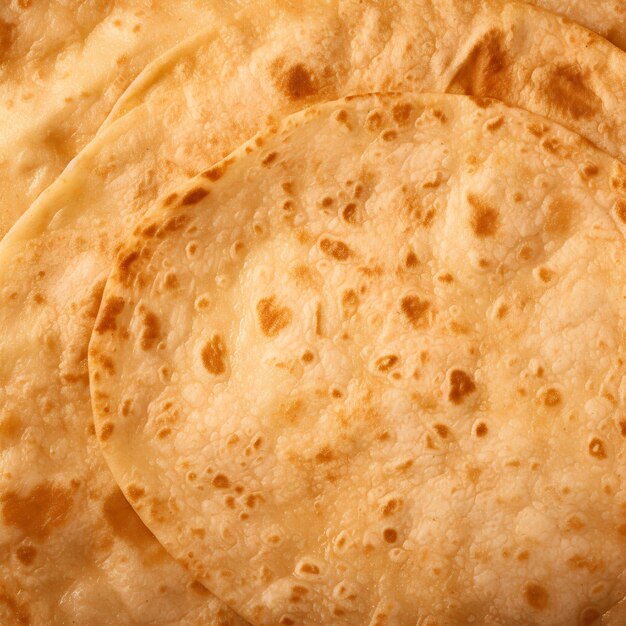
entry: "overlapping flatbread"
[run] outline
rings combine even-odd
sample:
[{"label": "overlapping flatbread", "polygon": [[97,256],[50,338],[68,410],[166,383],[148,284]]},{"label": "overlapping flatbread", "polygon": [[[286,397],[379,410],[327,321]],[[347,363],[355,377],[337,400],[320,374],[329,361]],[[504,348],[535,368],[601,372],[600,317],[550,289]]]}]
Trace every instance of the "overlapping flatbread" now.
[{"label": "overlapping flatbread", "polygon": [[107,460],[129,500],[165,546],[218,595],[255,624],[481,624],[566,626],[591,623],[626,594],[626,500],[624,496],[625,304],[626,167],[553,122],[491,101],[449,96],[373,95],[313,107],[283,121],[159,202],[124,244],[106,287],[88,354],[96,428]]},{"label": "overlapping flatbread", "polygon": [[[310,3],[295,12],[287,3],[256,6],[202,36],[200,49],[195,38],[147,69],[97,137],[38,200],[0,246],[0,432],[2,451],[0,538],[1,617],[17,620],[28,614],[34,622],[72,619],[95,620],[105,606],[119,621],[177,619],[195,604],[185,599],[187,587],[203,590],[179,571],[171,576],[176,591],[169,595],[151,581],[163,580],[163,571],[177,571],[163,556],[160,572],[145,567],[143,552],[159,552],[152,539],[138,548],[111,525],[109,497],[126,513],[114,482],[97,453],[91,422],[86,353],[101,289],[120,245],[149,206],[259,130],[264,124],[316,102],[353,92],[460,85],[477,93],[506,96],[518,104],[544,111],[550,79],[565,63],[580,69],[586,90],[575,84],[585,103],[596,91],[613,122],[610,93],[620,95],[619,53],[582,29],[562,24],[556,17],[514,4],[499,16],[485,4],[469,6],[456,16],[446,17],[451,2],[420,18],[427,5],[368,2]],[[615,124],[599,125],[599,112],[567,115],[569,125],[615,151]],[[515,77],[537,62],[528,87],[517,95],[517,83],[492,79],[501,76],[491,39],[493,33],[508,51],[505,75]],[[44,513],[31,525],[18,523],[20,508],[42,500]],[[468,39],[449,67],[446,54],[454,47],[446,38],[454,35]],[[567,51],[555,56],[542,37],[548,30]],[[568,48],[568,42],[589,45],[587,54]],[[73,480],[80,483],[76,495],[66,496]],[[447,70],[444,82],[434,80],[435,71]],[[563,89],[570,95],[573,89],[567,74]],[[447,30],[452,18],[459,20],[457,30]],[[60,493],[71,506],[55,504]],[[588,76],[589,63],[601,72]],[[131,514],[124,526],[136,524]]]}]

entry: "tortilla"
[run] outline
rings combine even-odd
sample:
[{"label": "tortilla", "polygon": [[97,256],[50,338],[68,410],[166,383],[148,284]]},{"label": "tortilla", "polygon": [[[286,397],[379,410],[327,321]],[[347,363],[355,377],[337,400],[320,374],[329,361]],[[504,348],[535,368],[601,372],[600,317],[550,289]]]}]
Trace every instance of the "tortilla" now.
[{"label": "tortilla", "polygon": [[563,15],[599,34],[621,49],[626,51],[626,6],[622,0],[603,0],[599,2],[589,2],[589,0],[527,0],[528,2]]},{"label": "tortilla", "polygon": [[[38,558],[28,571],[15,556],[27,534],[0,514],[0,576],[4,582],[2,610],[11,615],[21,606],[50,622],[54,616],[95,615],[93,592],[67,593],[75,584],[99,590],[99,602],[113,608],[120,597],[136,621],[144,614],[128,598],[139,597],[158,614],[170,615],[156,600],[158,586],[144,569],[140,550],[128,548],[134,559],[124,554],[128,542],[118,536],[114,543],[121,559],[101,559],[91,540],[110,528],[104,509],[106,497],[116,490],[89,433],[91,414],[85,357],[94,320],[84,316],[97,309],[100,291],[120,244],[149,206],[256,132],[270,118],[275,120],[312,103],[348,93],[401,87],[412,64],[425,75],[415,89],[430,85],[443,57],[435,51],[431,66],[413,53],[396,57],[390,52],[405,45],[429,47],[435,36],[422,34],[429,22],[419,20],[419,11],[391,3],[306,4],[299,13],[275,3],[252,7],[232,19],[224,18],[219,29],[201,33],[146,69],[99,134],[40,197],[0,244],[0,383],[0,429],[4,441],[0,497],[11,494],[9,501],[28,501],[37,486],[46,482],[65,489],[70,479],[82,476],[82,485],[102,484],[104,488],[74,497],[71,512],[35,542]],[[460,14],[468,28],[468,51],[489,24],[532,33],[529,9],[514,8],[493,23],[479,11],[475,20]],[[520,44],[519,64],[510,69],[515,74],[531,62],[530,44],[539,40],[529,33]],[[554,26],[565,45],[587,31]],[[439,36],[445,35],[448,21],[426,13]],[[621,57],[610,51],[601,59],[608,67],[618,67]],[[91,579],[95,562],[95,581],[106,579],[107,585],[80,583]],[[203,57],[192,53],[198,39],[202,40]],[[180,574],[180,590],[194,583]],[[585,132],[588,118],[571,123]],[[553,61],[534,55],[545,70]],[[186,608],[175,594],[171,606]],[[579,56],[553,57],[556,64]],[[58,451],[71,450],[69,460]],[[73,555],[66,563],[58,554]],[[375,50],[378,62],[368,55]],[[621,77],[614,82],[618,93]]]},{"label": "tortilla", "polygon": [[220,15],[230,15],[238,6],[238,2],[186,0],[173,3],[160,0],[89,0],[39,1],[2,2],[0,9],[0,126],[2,130],[0,145],[0,238],[41,192],[56,178],[71,159],[91,140],[118,98],[136,75],[153,59],[190,35],[219,23]]},{"label": "tortilla", "polygon": [[313,107],[286,119],[156,204],[122,248],[108,280],[89,349],[89,365],[96,430],[109,466],[136,510],[170,553],[182,561],[218,596],[255,624],[588,624],[626,595],[624,456],[625,361],[623,288],[625,283],[626,167],[556,124],[496,102],[449,96],[373,95]]}]

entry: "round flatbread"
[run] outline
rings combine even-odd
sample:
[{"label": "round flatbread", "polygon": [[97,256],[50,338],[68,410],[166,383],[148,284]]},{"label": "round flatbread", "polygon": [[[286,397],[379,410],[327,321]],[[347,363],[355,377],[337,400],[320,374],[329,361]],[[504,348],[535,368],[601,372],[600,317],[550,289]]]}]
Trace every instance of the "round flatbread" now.
[{"label": "round flatbread", "polygon": [[356,97],[307,109],[256,138],[158,203],[123,247],[107,283],[88,353],[96,428],[107,462],[136,510],[171,554],[184,562],[216,594],[255,624],[432,624],[551,625],[589,624],[626,593],[625,382],[624,305],[626,208],[626,168],[578,136],[544,119],[491,101],[458,97],[396,94]]}]

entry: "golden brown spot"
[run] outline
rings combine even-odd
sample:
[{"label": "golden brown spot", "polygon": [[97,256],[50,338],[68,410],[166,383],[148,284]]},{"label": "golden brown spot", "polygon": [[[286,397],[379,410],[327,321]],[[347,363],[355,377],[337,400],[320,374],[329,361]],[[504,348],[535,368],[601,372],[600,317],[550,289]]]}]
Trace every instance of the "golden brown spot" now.
[{"label": "golden brown spot", "polygon": [[322,314],[322,306],[319,301],[316,306],[315,313],[315,334],[322,337],[322,325],[323,321]]},{"label": "golden brown spot", "polygon": [[202,361],[208,372],[216,376],[224,374],[226,370],[226,365],[225,361],[226,353],[226,347],[220,335],[214,335],[205,345],[201,353]]},{"label": "golden brown spot", "polygon": [[494,235],[498,228],[499,215],[497,211],[493,208],[483,199],[472,193],[467,193],[467,200],[472,208],[472,212],[470,218],[470,223],[475,235],[482,238]]},{"label": "golden brown spot", "polygon": [[496,315],[498,319],[503,319],[507,314],[509,310],[509,306],[507,304],[501,303],[496,312]]},{"label": "golden brown spot", "polygon": [[483,422],[480,422],[476,427],[475,432],[477,437],[481,438],[486,436],[488,433],[488,429],[487,425]]},{"label": "golden brown spot", "polygon": [[27,536],[36,540],[41,540],[47,537],[55,527],[59,527],[64,524],[71,508],[72,502],[69,492],[48,482],[44,482],[38,485],[24,497],[12,491],[5,493],[1,499],[3,507],[2,511],[4,523],[8,526],[13,526],[17,528]]},{"label": "golden brown spot", "polygon": [[594,608],[588,607],[581,612],[579,620],[580,626],[591,626],[596,623],[601,616],[600,612]]},{"label": "golden brown spot", "polygon": [[540,138],[548,132],[549,128],[545,123],[541,122],[542,123],[533,123],[527,126],[530,133],[536,137]]},{"label": "golden brown spot", "polygon": [[387,517],[391,516],[397,512],[402,508],[402,501],[395,498],[390,498],[383,506],[381,510],[383,517]]},{"label": "golden brown spot", "polygon": [[328,447],[323,447],[315,456],[315,461],[318,463],[327,463],[335,459],[336,457],[332,449]]},{"label": "golden brown spot", "polygon": [[381,136],[383,140],[387,142],[395,140],[397,137],[397,133],[394,129],[390,129],[385,131],[384,131]]},{"label": "golden brown spot", "polygon": [[470,376],[465,372],[455,368],[450,375],[450,389],[448,397],[451,402],[458,405],[463,403],[465,397],[476,390],[475,384]]},{"label": "golden brown spot", "polygon": [[211,595],[209,591],[198,581],[197,580],[192,582],[189,586],[191,590],[199,595],[205,596],[209,596]]},{"label": "golden brown spot", "polygon": [[275,162],[278,156],[279,155],[275,152],[271,152],[265,156],[262,160],[261,162],[262,166],[267,167],[268,167],[273,163]]},{"label": "golden brown spot", "polygon": [[102,428],[100,432],[100,439],[104,442],[108,440],[112,434],[114,430],[114,426],[111,422],[107,422]]},{"label": "golden brown spot", "polygon": [[230,486],[230,482],[227,476],[223,474],[219,473],[214,476],[212,482],[213,486],[220,489],[228,488]]},{"label": "golden brown spot", "polygon": [[386,528],[383,533],[384,540],[388,543],[395,543],[397,540],[397,533],[395,529],[391,528]]},{"label": "golden brown spot", "polygon": [[115,534],[128,543],[140,546],[146,546],[153,542],[153,537],[126,499],[120,490],[117,489],[105,499],[103,506],[103,514],[105,519],[109,524]]},{"label": "golden brown spot", "polygon": [[[620,420],[618,423],[618,428],[622,437],[626,438],[626,419],[624,420]],[[0,433],[1,435],[1,431],[0,429]]]},{"label": "golden brown spot", "polygon": [[383,118],[382,114],[378,111],[371,111],[367,116],[365,124],[366,129],[370,131],[376,131],[380,129],[383,122]]},{"label": "golden brown spot", "polygon": [[0,605],[5,605],[12,614],[15,619],[15,622],[11,622],[23,626],[29,626],[31,623],[29,612],[25,607],[17,603],[16,599],[2,592],[2,587],[0,587]]},{"label": "golden brown spot", "polygon": [[567,521],[566,526],[566,530],[577,532],[583,529],[585,526],[584,522],[580,518],[573,514]]},{"label": "golden brown spot", "polygon": [[402,298],[401,303],[401,309],[403,313],[412,325],[416,328],[418,328],[423,320],[430,306],[430,302],[415,295],[409,295]]},{"label": "golden brown spot", "polygon": [[301,572],[314,575],[319,575],[320,571],[318,566],[314,564],[310,563],[304,563],[300,565],[299,570]]},{"label": "golden brown spot", "polygon": [[551,71],[543,94],[549,105],[562,114],[575,120],[592,118],[602,107],[602,102],[587,83],[588,73],[573,65],[559,65]]},{"label": "golden brown spot", "polygon": [[141,333],[140,342],[141,348],[145,351],[151,350],[160,339],[160,322],[158,317],[154,313],[147,310],[142,310],[142,324],[143,324]]},{"label": "golden brown spot", "polygon": [[554,407],[561,403],[561,394],[557,389],[553,388],[548,388],[543,394],[542,399],[545,406],[550,407]]},{"label": "golden brown spot", "polygon": [[502,99],[508,93],[510,80],[508,68],[508,62],[505,45],[505,33],[494,28],[478,40],[463,63],[458,69],[449,86],[448,91],[469,95],[480,96],[487,96]]},{"label": "golden brown spot", "polygon": [[375,363],[378,370],[382,372],[387,372],[391,369],[397,364],[399,360],[396,355],[385,355],[387,356],[380,357]]},{"label": "golden brown spot", "polygon": [[570,569],[584,569],[591,573],[592,573],[602,568],[602,563],[594,559],[589,559],[581,555],[577,554],[567,559],[567,564]]},{"label": "golden brown spot", "polygon": [[538,273],[539,277],[542,281],[542,282],[546,283],[550,282],[550,281],[554,275],[554,272],[547,268],[543,267],[539,269]]},{"label": "golden brown spot", "polygon": [[394,119],[400,126],[404,126],[408,124],[411,115],[412,109],[412,105],[408,103],[399,103],[394,106],[392,110],[392,114]]},{"label": "golden brown spot", "polygon": [[598,459],[603,459],[607,458],[607,456],[604,444],[602,440],[596,437],[589,442],[588,450],[590,455]]},{"label": "golden brown spot", "polygon": [[8,413],[4,419],[0,423],[0,439],[14,440],[23,432],[23,426],[19,417],[13,413]]},{"label": "golden brown spot", "polygon": [[417,266],[418,265],[418,261],[417,257],[413,251],[411,251],[407,254],[405,262],[407,268],[413,268]]},{"label": "golden brown spot", "polygon": [[4,61],[9,55],[15,36],[15,25],[0,19],[0,63]]},{"label": "golden brown spot", "polygon": [[439,187],[443,181],[443,174],[439,170],[428,175],[422,184],[422,188],[427,189],[434,189]]},{"label": "golden brown spot", "polygon": [[626,225],[626,200],[618,199],[614,205],[614,209],[615,213],[620,220]]},{"label": "golden brown spot", "polygon": [[348,289],[343,292],[341,302],[343,310],[343,318],[347,319],[351,317],[356,314],[358,307],[359,303],[359,299],[357,294],[354,289]]},{"label": "golden brown spot", "polygon": [[476,484],[478,481],[482,472],[483,471],[479,468],[471,467],[467,469],[467,475],[469,479],[472,483]]},{"label": "golden brown spot", "polygon": [[319,244],[320,248],[325,254],[334,258],[339,261],[345,261],[350,257],[352,253],[349,247],[344,242],[327,238],[323,238]]},{"label": "golden brown spot", "polygon": [[129,285],[134,275],[131,269],[132,265],[139,259],[139,251],[132,251],[124,256],[119,262],[118,269],[122,283],[127,286]]},{"label": "golden brown spot", "polygon": [[504,123],[504,118],[503,116],[499,116],[494,119],[487,122],[485,126],[488,130],[493,132],[494,131],[500,128],[501,128]]},{"label": "golden brown spot", "polygon": [[307,350],[302,354],[301,358],[303,362],[308,363],[312,362],[312,361],[314,357],[313,353],[311,351]]},{"label": "golden brown spot", "polygon": [[586,181],[587,181],[599,174],[599,167],[592,163],[587,163],[581,168],[580,172],[581,178]]},{"label": "golden brown spot", "polygon": [[28,545],[24,545],[17,548],[16,553],[17,559],[25,565],[30,565],[34,560],[36,556],[37,552],[36,547]]},{"label": "golden brown spot", "polygon": [[626,537],[626,524],[622,524],[617,529],[619,534],[625,537]]},{"label": "golden brown spot", "polygon": [[523,592],[524,597],[529,606],[537,610],[543,610],[548,607],[549,599],[549,595],[546,589],[542,586],[536,583],[526,583],[524,587]]},{"label": "golden brown spot", "polygon": [[553,234],[565,234],[569,230],[572,211],[572,201],[566,198],[562,197],[553,200],[549,203],[545,220],[544,225],[547,232]]},{"label": "golden brown spot", "polygon": [[206,189],[199,187],[186,193],[186,194],[181,201],[181,205],[192,205],[198,203],[208,195],[209,191]]},{"label": "golden brown spot", "polygon": [[357,207],[355,203],[351,202],[346,204],[342,211],[342,216],[344,220],[348,223],[353,224],[355,223],[356,211]]},{"label": "golden brown spot", "polygon": [[137,500],[145,495],[145,489],[136,485],[132,484],[127,487],[128,496],[132,500]]},{"label": "golden brown spot", "polygon": [[171,290],[175,289],[179,287],[179,282],[176,274],[172,273],[168,273],[165,277],[164,284],[165,288]]},{"label": "golden brown spot", "polygon": [[327,208],[328,208],[334,204],[334,202],[333,198],[329,197],[324,197],[321,202],[322,207]]},{"label": "golden brown spot", "polygon": [[298,100],[315,95],[318,91],[311,74],[305,65],[299,63],[290,68],[280,76],[275,77],[275,83],[278,89],[286,96],[292,100]]},{"label": "golden brown spot", "polygon": [[222,165],[216,165],[203,172],[202,176],[214,182],[218,180],[223,176],[225,169]]},{"label": "golden brown spot", "polygon": [[444,439],[448,437],[449,433],[449,430],[445,425],[441,424],[436,424],[435,423],[434,428],[439,436]]},{"label": "golden brown spot", "polygon": [[165,427],[160,429],[157,433],[157,437],[162,440],[166,438],[172,433],[172,429],[169,427]]}]

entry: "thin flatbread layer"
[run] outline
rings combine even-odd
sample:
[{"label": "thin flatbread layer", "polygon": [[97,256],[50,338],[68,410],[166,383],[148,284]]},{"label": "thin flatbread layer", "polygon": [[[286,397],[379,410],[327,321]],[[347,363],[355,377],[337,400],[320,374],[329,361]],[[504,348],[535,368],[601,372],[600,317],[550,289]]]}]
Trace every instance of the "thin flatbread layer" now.
[{"label": "thin flatbread layer", "polygon": [[[45,191],[0,245],[0,425],[3,441],[0,492],[25,501],[40,483],[67,485],[69,465],[83,485],[102,480],[107,489],[72,499],[72,515],[64,518],[63,533],[51,532],[35,545],[40,559],[28,569],[15,556],[27,535],[11,522],[11,515],[0,517],[0,576],[5,583],[5,612],[23,604],[34,616],[80,615],[81,602],[92,607],[96,600],[112,606],[128,587],[120,572],[127,571],[129,581],[150,580],[139,565],[118,568],[113,560],[106,560],[104,568],[116,566],[104,586],[84,583],[96,559],[90,537],[109,527],[104,510],[105,498],[115,487],[99,459],[90,457],[96,446],[86,447],[91,415],[85,356],[93,322],[85,313],[98,307],[99,290],[113,263],[118,246],[157,197],[166,195],[190,176],[206,168],[262,127],[268,116],[276,119],[316,101],[353,92],[400,87],[413,66],[429,69],[418,55],[401,52],[410,49],[431,50],[435,32],[445,36],[445,19],[432,12],[432,27],[403,5],[344,2],[340,4],[308,3],[296,15],[289,7],[271,3],[261,11],[253,6],[204,39],[202,57],[176,56],[168,66],[174,71],[160,74],[160,65],[150,67],[151,87],[143,101],[103,129],[50,188]],[[524,33],[520,49],[531,46],[530,9],[514,8],[501,18],[507,41],[514,31]],[[463,13],[470,37],[478,39],[490,23],[479,10],[475,21]],[[585,30],[559,30],[557,17],[543,24],[563,36],[589,36]],[[68,544],[76,558],[63,569],[55,559]],[[148,584],[142,597],[158,614],[160,605],[151,601],[159,586]],[[521,72],[531,57],[520,53],[510,71]],[[173,75],[178,78],[163,92],[158,86]],[[432,67],[444,67],[434,48]],[[424,71],[424,85],[432,83],[432,71]],[[134,608],[133,619],[140,619],[144,607]],[[57,450],[71,450],[71,463]],[[75,584],[88,590],[69,594]],[[608,51],[609,64],[620,61]],[[194,78],[205,77],[201,90]],[[464,34],[461,25],[449,34]],[[540,59],[550,69],[551,59]]]},{"label": "thin flatbread layer", "polygon": [[[603,38],[578,25],[529,4],[499,0],[374,1],[330,0],[294,6],[287,0],[247,8],[232,24],[222,26],[215,40],[198,36],[152,64],[120,99],[108,119],[112,121],[142,102],[169,116],[173,125],[191,103],[206,125],[201,141],[212,144],[225,156],[232,148],[232,128],[243,141],[259,129],[259,123],[269,116],[277,118],[317,101],[368,91],[421,91],[450,92],[496,98],[550,118],[582,135],[612,155],[626,159],[626,55]],[[184,101],[171,96],[183,92]]]},{"label": "thin flatbread layer", "polygon": [[530,3],[563,15],[599,34],[621,49],[626,51],[626,4],[621,0],[604,0],[597,2],[586,0],[526,0]]},{"label": "thin flatbread layer", "polygon": [[283,121],[155,205],[123,247],[107,282],[88,353],[96,429],[107,461],[132,504],[170,553],[181,559],[215,593],[255,624],[476,624],[564,626],[592,622],[626,594],[626,498],[624,470],[626,389],[625,302],[626,167],[557,124],[498,103],[451,96],[373,95],[312,107]]},{"label": "thin flatbread layer", "polygon": [[120,95],[147,63],[188,36],[220,23],[220,15],[230,15],[240,3],[223,1],[179,0],[175,4],[161,0],[45,0],[6,1],[0,5],[0,219],[0,238],[41,192],[56,178],[71,159],[91,140]]}]

